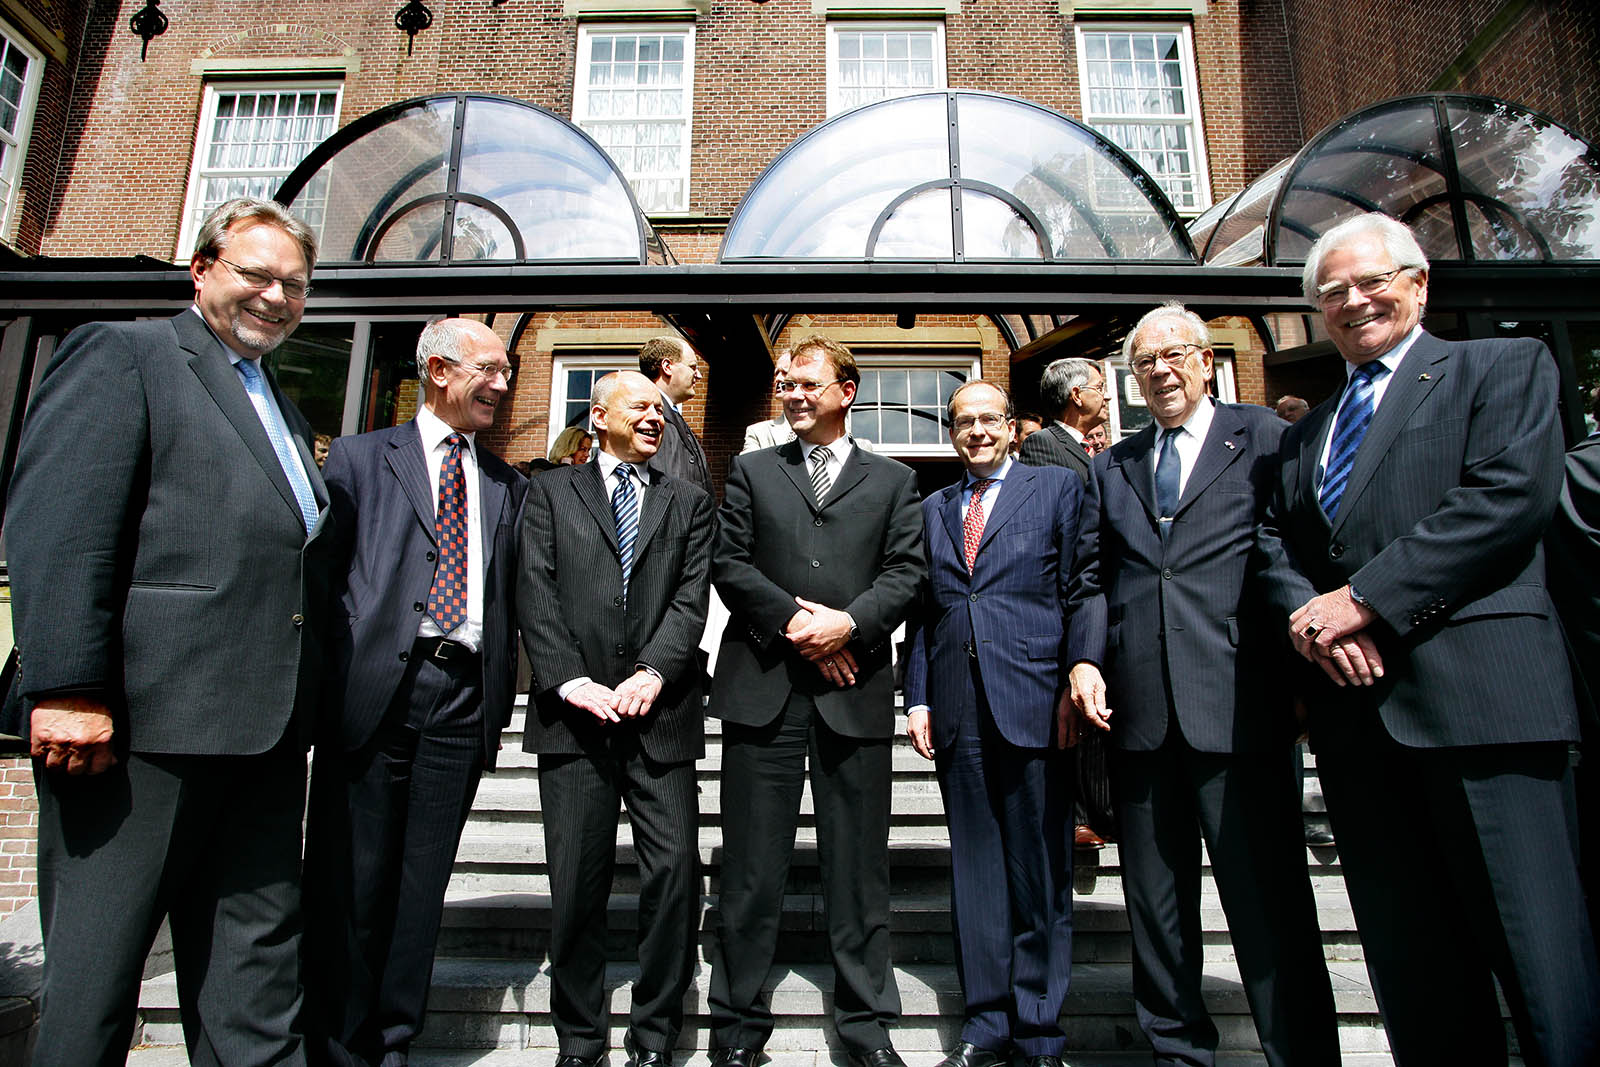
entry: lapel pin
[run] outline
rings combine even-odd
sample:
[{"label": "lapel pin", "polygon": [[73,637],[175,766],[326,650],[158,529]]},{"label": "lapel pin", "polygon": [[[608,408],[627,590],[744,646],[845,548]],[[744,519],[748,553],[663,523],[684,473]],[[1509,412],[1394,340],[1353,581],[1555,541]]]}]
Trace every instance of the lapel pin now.
[{"label": "lapel pin", "polygon": [[1223,445],[1230,450],[1234,450],[1236,448],[1235,443],[1231,440],[1224,440]]},{"label": "lapel pin", "polygon": [[1419,374],[1418,381],[1421,382],[1431,381],[1431,375],[1425,373]]}]

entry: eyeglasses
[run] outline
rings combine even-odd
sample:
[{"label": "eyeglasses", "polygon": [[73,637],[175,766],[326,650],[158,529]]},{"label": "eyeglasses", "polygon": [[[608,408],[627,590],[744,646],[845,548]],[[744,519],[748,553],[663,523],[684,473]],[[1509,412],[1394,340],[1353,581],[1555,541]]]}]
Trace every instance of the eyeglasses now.
[{"label": "eyeglasses", "polygon": [[279,284],[284,295],[292,300],[304,300],[312,290],[311,285],[297,279],[281,278],[262,269],[240,266],[217,255],[216,259],[227,266],[241,282],[250,288],[263,291],[270,288],[275,281]]},{"label": "eyeglasses", "polygon": [[841,384],[840,379],[828,382],[806,382],[795,380],[784,380],[776,383],[773,390],[781,397],[796,392],[813,397],[819,396],[833,385]]},{"label": "eyeglasses", "polygon": [[1004,414],[996,412],[985,412],[974,416],[968,415],[960,416],[954,419],[951,425],[955,434],[959,436],[965,435],[971,432],[975,426],[980,426],[987,432],[997,432],[1007,424],[1008,420]]},{"label": "eyeglasses", "polygon": [[1136,375],[1147,376],[1153,372],[1158,361],[1173,369],[1181,367],[1192,351],[1204,351],[1203,347],[1195,344],[1185,344],[1170,348],[1162,352],[1156,353],[1150,352],[1135,354],[1131,362],[1132,368]]},{"label": "eyeglasses", "polygon": [[1397,268],[1390,271],[1369,276],[1359,280],[1350,286],[1341,285],[1319,290],[1316,295],[1318,303],[1325,309],[1332,309],[1342,306],[1346,301],[1352,288],[1369,297],[1377,295],[1387,289],[1405,268]]},{"label": "eyeglasses", "polygon": [[468,363],[440,355],[439,358],[448,363],[463,367],[478,376],[491,380],[497,377],[503,378],[506,384],[510,385],[515,373],[510,364]]}]

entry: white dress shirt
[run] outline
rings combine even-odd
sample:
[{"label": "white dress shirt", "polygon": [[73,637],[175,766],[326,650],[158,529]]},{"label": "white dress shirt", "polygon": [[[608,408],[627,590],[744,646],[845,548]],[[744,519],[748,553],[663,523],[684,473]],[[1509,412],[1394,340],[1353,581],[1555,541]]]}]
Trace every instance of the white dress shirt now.
[{"label": "white dress shirt", "polygon": [[[1390,384],[1404,358],[1423,331],[1420,322],[1404,339],[1377,359],[1387,368],[1388,373],[1375,376],[1372,382],[1372,402],[1374,418]],[[1337,425],[1339,415],[1349,397],[1348,391],[1342,395],[1333,418],[1328,421],[1315,474],[1315,489],[1319,496],[1329,457],[1333,427]],[[1356,366],[1346,362],[1347,386],[1350,378],[1356,370]]]},{"label": "white dress shirt", "polygon": [[811,469],[811,455],[819,449],[825,450],[827,458],[825,465],[829,476],[830,494],[837,483],[844,463],[853,445],[852,440],[848,435],[843,435],[826,445],[821,445],[802,442],[802,455],[808,476]]},{"label": "white dress shirt", "polygon": [[[1178,428],[1173,440],[1180,462],[1179,493],[1180,501],[1214,418],[1215,410],[1214,401],[1208,396],[1204,396],[1186,421]],[[1157,426],[1156,453],[1158,462],[1162,436],[1166,431]]]},{"label": "white dress shirt", "polygon": [[1077,430],[1073,427],[1059,420],[1055,420],[1055,424],[1061,427],[1067,432],[1067,434],[1081,446],[1084,444],[1084,434]]},{"label": "white dress shirt", "polygon": [[430,499],[437,509],[441,468],[448,450],[446,439],[451,433],[460,433],[464,443],[460,457],[467,493],[468,558],[468,610],[466,620],[446,636],[435,622],[425,611],[419,627],[419,637],[447,637],[476,651],[482,646],[485,572],[483,525],[479,471],[475,455],[475,434],[455,430],[436,416],[427,405],[418,408],[416,419],[430,480]]}]

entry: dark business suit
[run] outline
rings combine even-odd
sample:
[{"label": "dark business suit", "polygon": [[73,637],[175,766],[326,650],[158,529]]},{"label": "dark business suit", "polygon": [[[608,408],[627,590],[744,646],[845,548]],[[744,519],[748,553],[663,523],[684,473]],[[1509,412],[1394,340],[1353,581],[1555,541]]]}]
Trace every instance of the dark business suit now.
[{"label": "dark business suit", "polygon": [[[227,351],[194,309],[169,320],[83,326],[67,338],[38,387],[24,428],[5,524],[27,703],[55,693],[76,692],[105,701],[113,714],[118,765],[99,775],[72,778],[34,765],[40,797],[40,903],[45,942],[45,1005],[37,1063],[121,1063],[126,1054],[144,960],[162,915],[170,913],[186,1039],[193,1062],[303,1062],[298,1032],[299,855],[305,755],[321,668],[327,575],[322,517],[309,537],[292,489]],[[267,378],[320,507],[327,497],[311,455],[309,425]]]},{"label": "dark business suit", "polygon": [[1074,471],[1084,480],[1088,478],[1091,458],[1080,441],[1073,437],[1059,421],[1053,421],[1028,437],[1019,448],[1019,458],[1025,464],[1033,466],[1062,466]]},{"label": "dark business suit", "polygon": [[[604,987],[607,903],[611,884],[620,801],[626,805],[640,867],[639,976],[633,987],[629,1035],[637,1048],[670,1053],[682,1028],[684,995],[693,969],[699,912],[696,761],[703,753],[703,691],[697,651],[707,612],[714,513],[711,498],[697,487],[664,475],[652,460],[641,506],[632,567],[624,600],[615,516],[598,460],[549,472],[531,482],[520,528],[521,570],[517,590],[518,615],[536,680],[523,747],[537,754],[554,915],[551,946],[552,1008],[561,1054],[592,1058],[606,1051],[609,1026]],[[612,688],[631,677],[640,663],[656,670],[663,682],[661,693],[645,717],[609,724],[561,699],[558,687],[581,676]]]},{"label": "dark business suit", "polygon": [[1566,743],[1578,737],[1571,680],[1544,579],[1542,537],[1562,487],[1561,443],[1556,418],[1556,367],[1545,346],[1529,338],[1448,343],[1423,332],[1392,376],[1358,452],[1332,525],[1317,502],[1317,466],[1339,399],[1324,403],[1285,432],[1278,509],[1285,543],[1318,591],[1353,585],[1380,616],[1370,629],[1384,660],[1385,676],[1371,688],[1339,689],[1315,679],[1307,687],[1313,746],[1366,956],[1397,1062],[1504,1062],[1504,1043],[1490,967],[1504,986],[1525,1056],[1551,1063],[1589,1063],[1600,1048],[1600,987],[1567,818],[1572,799]]},{"label": "dark business suit", "polygon": [[1287,612],[1271,605],[1312,596],[1310,584],[1293,570],[1275,533],[1261,524],[1273,491],[1277,444],[1286,424],[1264,407],[1217,404],[1165,537],[1160,530],[1154,475],[1157,428],[1154,424],[1095,457],[1074,578],[1071,661],[1097,664],[1104,675],[1111,717],[1112,785],[1134,948],[1136,1012],[1159,1060],[1211,1063],[1219,1036],[1201,1000],[1200,858],[1196,827],[1204,836],[1262,1048],[1273,1064],[1337,1063],[1340,1056],[1331,993],[1306,866],[1293,758],[1294,728],[1288,679]]},{"label": "dark business suit", "polygon": [[715,501],[715,492],[706,457],[700,442],[679,411],[663,398],[663,409],[666,421],[666,430],[661,436],[658,452],[652,461],[653,465],[670,475],[702,488]]},{"label": "dark business suit", "polygon": [[475,445],[484,586],[481,648],[446,659],[415,654],[419,627],[435,574],[437,497],[418,425],[414,422],[333,441],[325,468],[335,526],[336,597],[329,642],[329,672],[313,778],[306,870],[308,1029],[314,1036],[313,1056],[340,1063],[378,1062],[388,1049],[404,1050],[422,1027],[444,897],[456,850],[483,768],[493,766],[501,731],[510,720],[515,676],[515,522],[527,480],[486,449]]},{"label": "dark business suit", "polygon": [[[817,505],[799,440],[734,458],[719,518],[713,580],[731,615],[721,640],[709,713],[724,720],[723,800],[724,850],[719,895],[721,930],[714,951],[710,1001],[715,1047],[761,1048],[774,1024],[763,986],[773,958],[808,754],[835,968],[834,1013],[840,1041],[859,1055],[891,1044],[887,1028],[899,1013],[899,1000],[889,956],[888,831],[891,739],[895,730],[889,638],[905,614],[925,574],[915,474],[902,463],[852,447],[821,506]],[[858,665],[854,687],[835,688],[784,637],[798,597],[850,612],[859,633],[848,646]]]},{"label": "dark business suit", "polygon": [[1013,462],[995,491],[971,572],[964,557],[963,489],[968,477],[922,503],[929,572],[927,587],[909,633],[905,696],[907,708],[928,704],[939,780],[950,830],[957,963],[966,1004],[962,1041],[1003,1054],[1013,1044],[1027,1056],[1061,1055],[1066,1041],[1058,1019],[1068,988],[1071,969],[1072,768],[1069,754],[1055,747],[1056,707],[1067,681],[1062,661],[1070,574],[1084,483],[1059,467],[1030,468]]}]

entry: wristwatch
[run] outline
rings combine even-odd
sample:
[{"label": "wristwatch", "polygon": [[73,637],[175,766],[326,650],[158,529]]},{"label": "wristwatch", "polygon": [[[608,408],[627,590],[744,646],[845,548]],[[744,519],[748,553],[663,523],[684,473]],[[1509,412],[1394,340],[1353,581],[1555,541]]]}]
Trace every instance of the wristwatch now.
[{"label": "wristwatch", "polygon": [[1368,610],[1374,610],[1370,602],[1358,592],[1353,585],[1346,585],[1350,599],[1357,605]]}]

